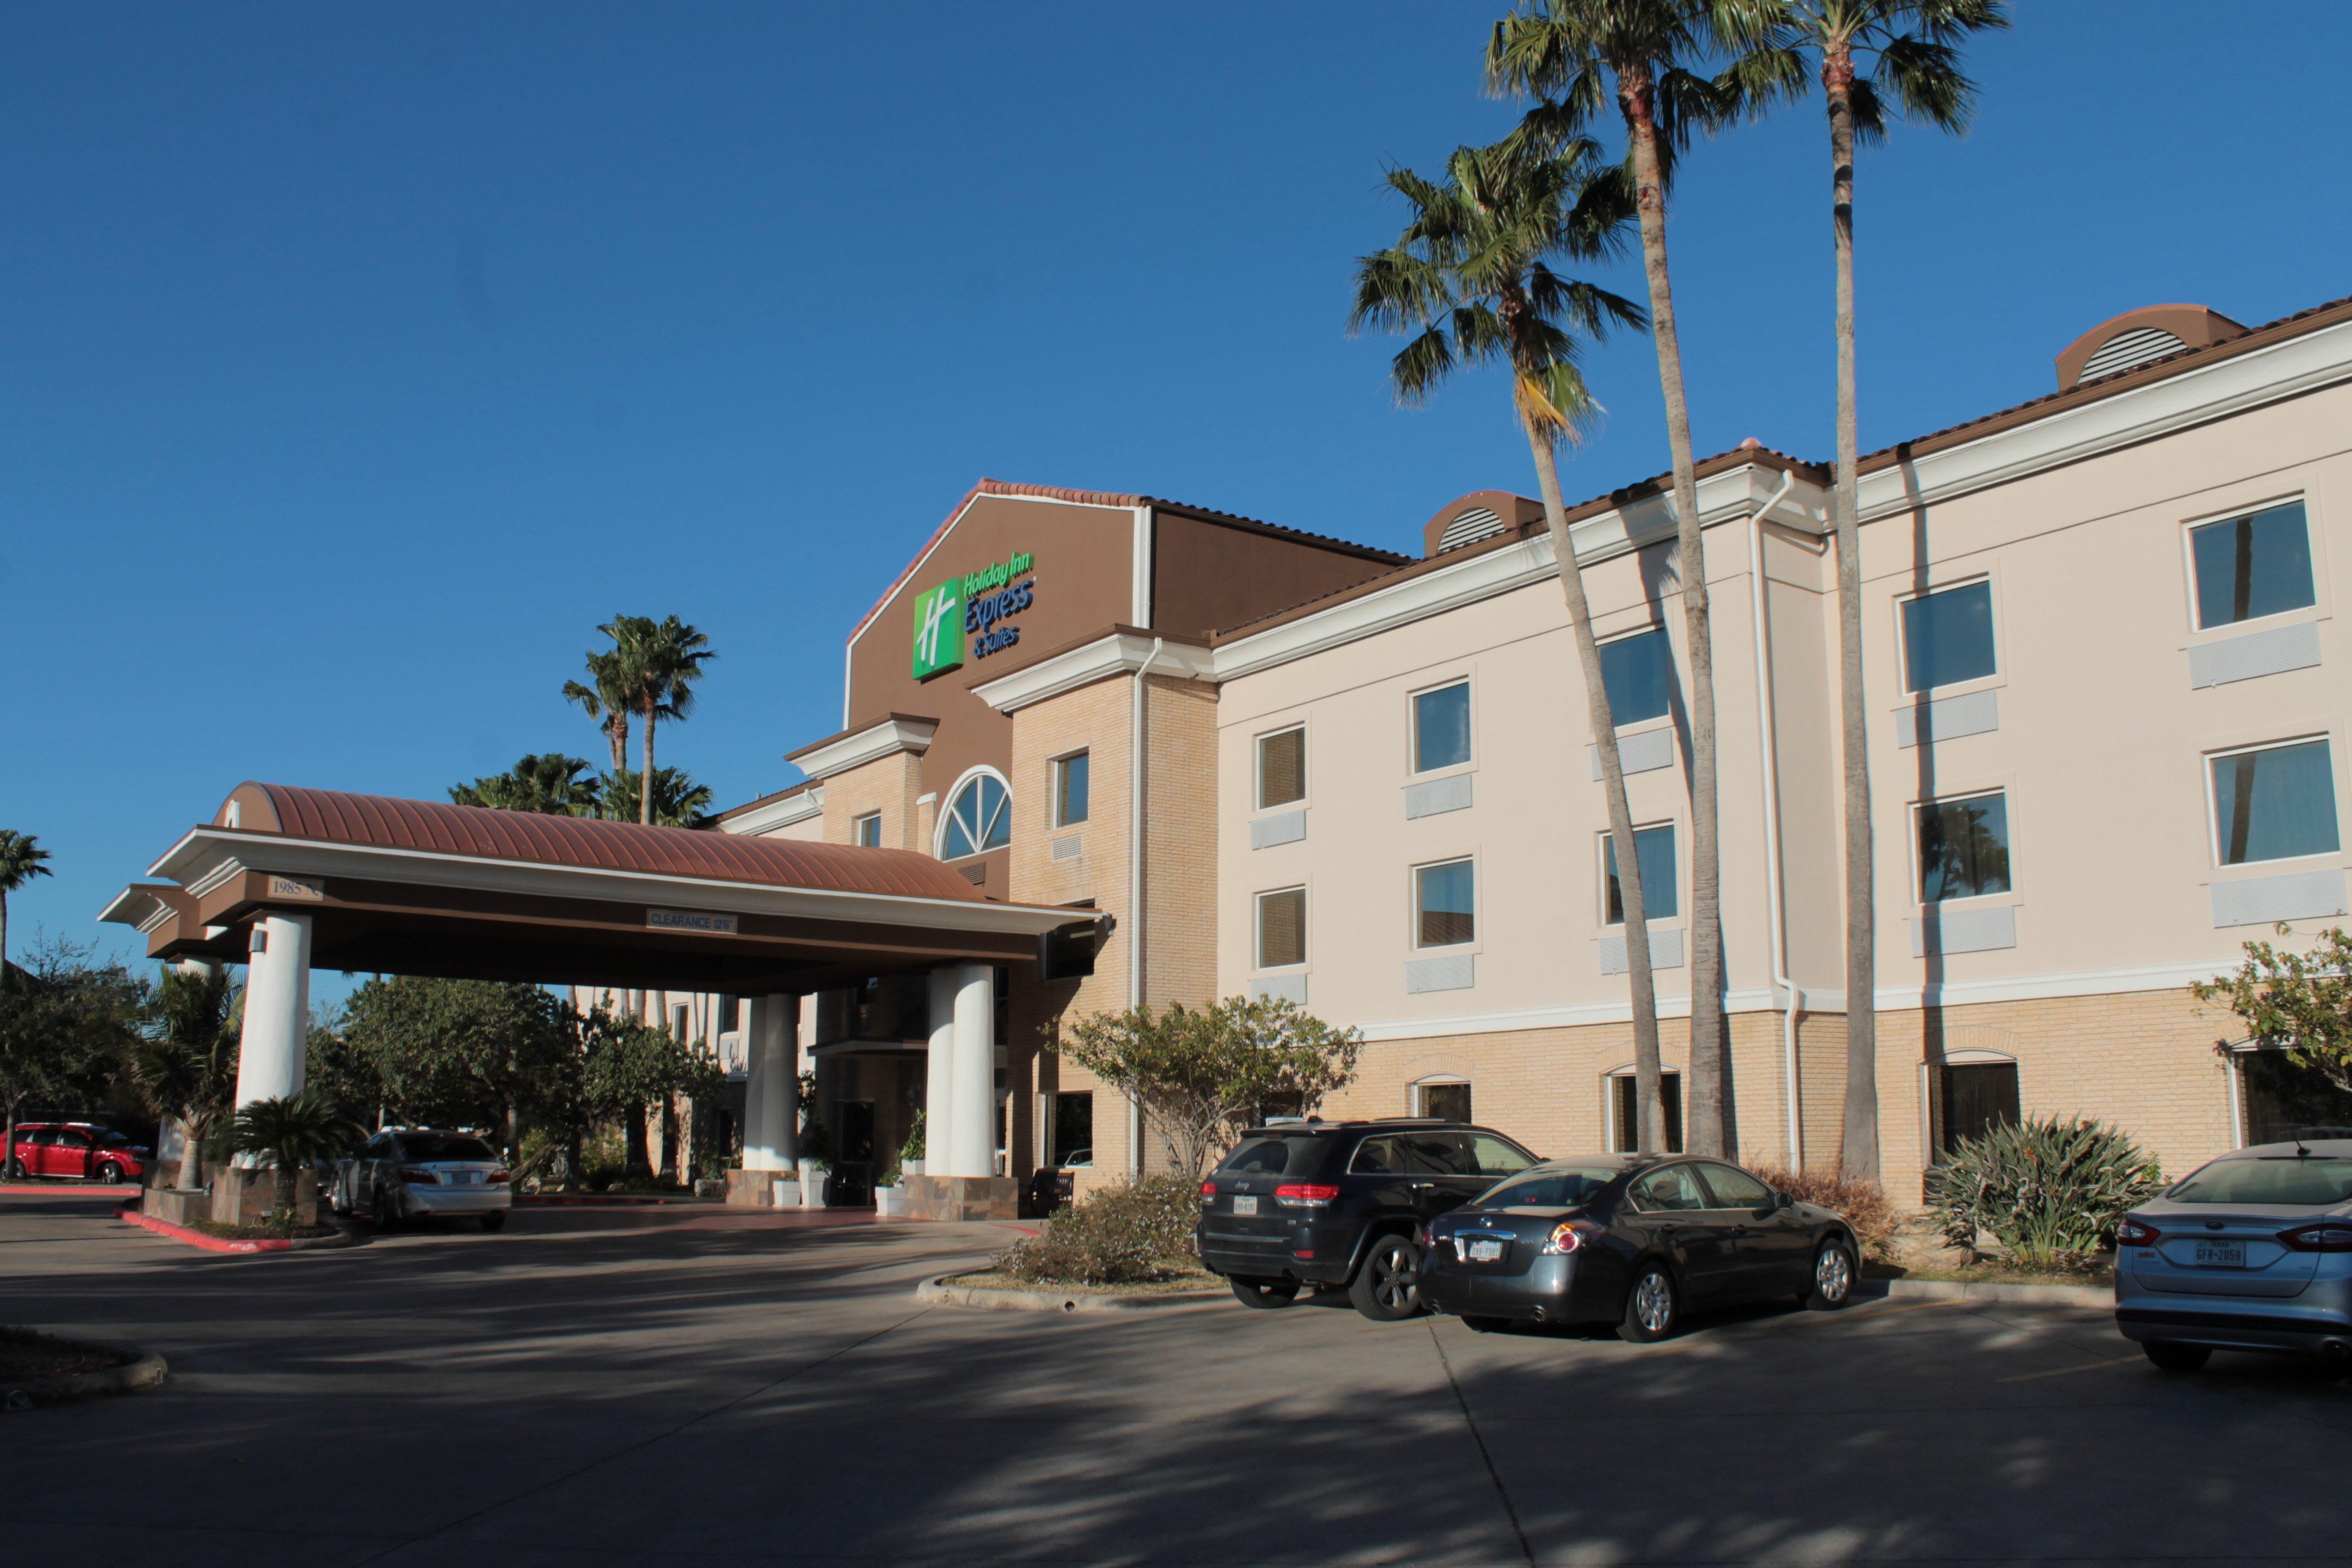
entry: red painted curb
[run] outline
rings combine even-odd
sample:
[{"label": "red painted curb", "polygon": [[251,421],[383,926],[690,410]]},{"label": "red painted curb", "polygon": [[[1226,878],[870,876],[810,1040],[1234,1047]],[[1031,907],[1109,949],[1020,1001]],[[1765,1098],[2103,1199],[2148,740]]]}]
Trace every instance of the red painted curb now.
[{"label": "red painted curb", "polygon": [[515,1206],[589,1206],[610,1207],[678,1206],[724,1206],[719,1199],[628,1195],[610,1197],[598,1194],[516,1194],[511,1200]]},{"label": "red painted curb", "polygon": [[78,1195],[108,1197],[121,1203],[123,1192],[140,1190],[127,1184],[110,1184],[93,1182],[61,1182],[55,1184],[18,1183],[0,1184],[0,1194]]},{"label": "red painted curb", "polygon": [[116,1217],[163,1237],[212,1252],[243,1254],[291,1250],[291,1240],[281,1238],[250,1239],[230,1239],[213,1237],[144,1215],[126,1206],[117,1209]]}]

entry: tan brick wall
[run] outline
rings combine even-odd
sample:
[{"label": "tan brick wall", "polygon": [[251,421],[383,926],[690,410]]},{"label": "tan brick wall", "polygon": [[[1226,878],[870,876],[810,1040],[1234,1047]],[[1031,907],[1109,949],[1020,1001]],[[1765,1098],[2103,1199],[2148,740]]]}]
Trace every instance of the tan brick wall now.
[{"label": "tan brick wall", "polygon": [[877,810],[882,813],[882,843],[886,847],[930,852],[928,810],[919,813],[916,803],[920,788],[920,758],[912,752],[898,752],[828,777],[824,782],[824,837],[826,842],[847,843],[851,837],[851,826],[856,817]]},{"label": "tan brick wall", "polygon": [[1158,1009],[1178,1002],[1202,1006],[1216,999],[1216,689],[1204,683],[1153,678],[1147,679],[1146,908],[1145,1003]]}]

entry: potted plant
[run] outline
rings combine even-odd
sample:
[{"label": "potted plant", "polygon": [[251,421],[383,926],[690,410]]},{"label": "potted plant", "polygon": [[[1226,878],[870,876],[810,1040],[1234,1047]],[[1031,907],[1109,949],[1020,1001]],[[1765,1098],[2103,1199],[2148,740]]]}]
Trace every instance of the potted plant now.
[{"label": "potted plant", "polygon": [[926,1142],[926,1112],[918,1110],[913,1119],[910,1130],[899,1151],[898,1168],[905,1175],[913,1176],[925,1174]]},{"label": "potted plant", "polygon": [[802,1184],[795,1174],[776,1176],[772,1183],[772,1205],[779,1209],[798,1208],[802,1206]]},{"label": "potted plant", "polygon": [[875,1196],[877,1217],[891,1217],[903,1215],[906,1211],[904,1189],[899,1185],[901,1164],[895,1161],[887,1166],[876,1179]]},{"label": "potted plant", "polygon": [[798,1163],[802,1208],[822,1208],[825,1206],[825,1185],[831,1161],[824,1156],[804,1156]]}]

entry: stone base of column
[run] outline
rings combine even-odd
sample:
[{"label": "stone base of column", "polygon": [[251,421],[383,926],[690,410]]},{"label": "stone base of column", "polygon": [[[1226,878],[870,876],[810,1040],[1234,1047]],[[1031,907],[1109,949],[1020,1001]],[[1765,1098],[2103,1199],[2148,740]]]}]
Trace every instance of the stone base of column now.
[{"label": "stone base of column", "polygon": [[[277,1171],[270,1169],[231,1167],[215,1169],[208,1217],[219,1225],[251,1226],[265,1222],[277,1205]],[[306,1169],[295,1173],[294,1211],[307,1220],[315,1215],[318,1203],[317,1185],[312,1173]]]},{"label": "stone base of column", "polygon": [[905,1218],[922,1220],[952,1221],[1008,1220],[1018,1218],[1018,1184],[1011,1178],[979,1178],[923,1175],[902,1177],[901,1189],[905,1194]]},{"label": "stone base of column", "polygon": [[195,1220],[210,1218],[210,1194],[205,1192],[173,1189],[149,1188],[142,1193],[141,1211],[145,1215],[184,1227],[191,1226]]},{"label": "stone base of column", "polygon": [[796,1180],[796,1172],[729,1168],[724,1172],[725,1183],[724,1203],[730,1205],[772,1207],[774,1184],[777,1180]]}]

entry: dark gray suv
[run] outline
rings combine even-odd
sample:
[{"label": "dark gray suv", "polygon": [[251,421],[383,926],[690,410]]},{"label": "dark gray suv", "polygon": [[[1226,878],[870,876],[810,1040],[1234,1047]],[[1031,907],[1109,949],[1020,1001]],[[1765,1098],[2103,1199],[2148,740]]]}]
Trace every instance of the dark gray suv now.
[{"label": "dark gray suv", "polygon": [[1537,1157],[1509,1138],[1485,1128],[1432,1119],[1334,1121],[1308,1120],[1269,1123],[1251,1131],[1202,1185],[1202,1210],[1195,1232],[1204,1266],[1227,1278],[1236,1298],[1252,1308],[1277,1308],[1290,1304],[1303,1289],[1346,1289],[1358,1311],[1376,1321],[1395,1321],[1420,1311],[1418,1237],[1430,1220],[1474,1198],[1497,1181],[1535,1165]]}]

